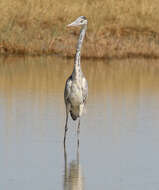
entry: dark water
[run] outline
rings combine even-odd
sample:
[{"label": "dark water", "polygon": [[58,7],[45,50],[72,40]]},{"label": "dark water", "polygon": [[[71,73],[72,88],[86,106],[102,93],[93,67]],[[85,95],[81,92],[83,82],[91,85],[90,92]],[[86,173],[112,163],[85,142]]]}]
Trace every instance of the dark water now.
[{"label": "dark water", "polygon": [[54,57],[26,58],[10,58],[5,59],[1,57],[0,62],[0,171],[0,189],[7,190],[93,190],[101,189],[118,190],[159,190],[159,153],[158,149],[159,145],[159,61],[155,60],[134,60],[90,61],[83,61],[83,70],[88,80],[89,86],[89,98],[87,108],[87,113],[81,118],[80,148],[78,152],[76,145],[76,127],[77,123],[69,120],[69,128],[67,146],[65,154],[63,148],[63,138],[65,118],[65,110],[63,98],[63,91],[66,78],[68,77],[72,70],[73,60],[66,60]]}]

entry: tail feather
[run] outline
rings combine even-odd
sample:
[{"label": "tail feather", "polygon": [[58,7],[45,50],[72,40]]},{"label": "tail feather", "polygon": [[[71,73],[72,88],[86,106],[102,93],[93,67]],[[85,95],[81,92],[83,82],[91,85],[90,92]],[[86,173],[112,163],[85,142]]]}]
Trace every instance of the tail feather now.
[{"label": "tail feather", "polygon": [[78,117],[71,112],[73,111],[70,111],[70,114],[73,120],[76,120],[77,118]]}]

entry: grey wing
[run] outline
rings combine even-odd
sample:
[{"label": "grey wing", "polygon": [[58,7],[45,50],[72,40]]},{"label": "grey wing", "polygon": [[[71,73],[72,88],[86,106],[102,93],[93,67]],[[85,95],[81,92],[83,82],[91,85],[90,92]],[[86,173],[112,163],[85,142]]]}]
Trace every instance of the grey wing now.
[{"label": "grey wing", "polygon": [[84,77],[83,79],[82,91],[83,99],[83,103],[85,104],[87,100],[88,96],[88,84],[86,79]]},{"label": "grey wing", "polygon": [[72,76],[70,76],[67,80],[65,86],[64,95],[65,103],[68,103],[69,101],[69,96],[71,92],[72,80]]}]

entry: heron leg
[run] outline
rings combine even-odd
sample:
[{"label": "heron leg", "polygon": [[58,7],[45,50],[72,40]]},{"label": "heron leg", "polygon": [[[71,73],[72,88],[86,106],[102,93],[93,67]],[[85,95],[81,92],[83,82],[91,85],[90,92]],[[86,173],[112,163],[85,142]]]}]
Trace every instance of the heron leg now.
[{"label": "heron leg", "polygon": [[79,118],[77,131],[77,143],[79,149],[79,140],[80,128],[80,116]]},{"label": "heron leg", "polygon": [[66,136],[67,131],[68,129],[67,125],[68,121],[68,112],[66,112],[66,121],[65,126],[64,139],[64,147],[65,149]]}]

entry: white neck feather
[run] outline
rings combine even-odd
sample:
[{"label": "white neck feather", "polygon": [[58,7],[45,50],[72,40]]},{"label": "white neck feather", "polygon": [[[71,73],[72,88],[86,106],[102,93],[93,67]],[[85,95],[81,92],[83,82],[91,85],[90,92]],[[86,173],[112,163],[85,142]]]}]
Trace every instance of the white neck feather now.
[{"label": "white neck feather", "polygon": [[81,28],[79,37],[76,50],[75,60],[73,73],[77,78],[82,72],[80,62],[80,57],[81,49],[84,37],[86,32],[87,26],[88,25],[83,25],[83,27]]}]

